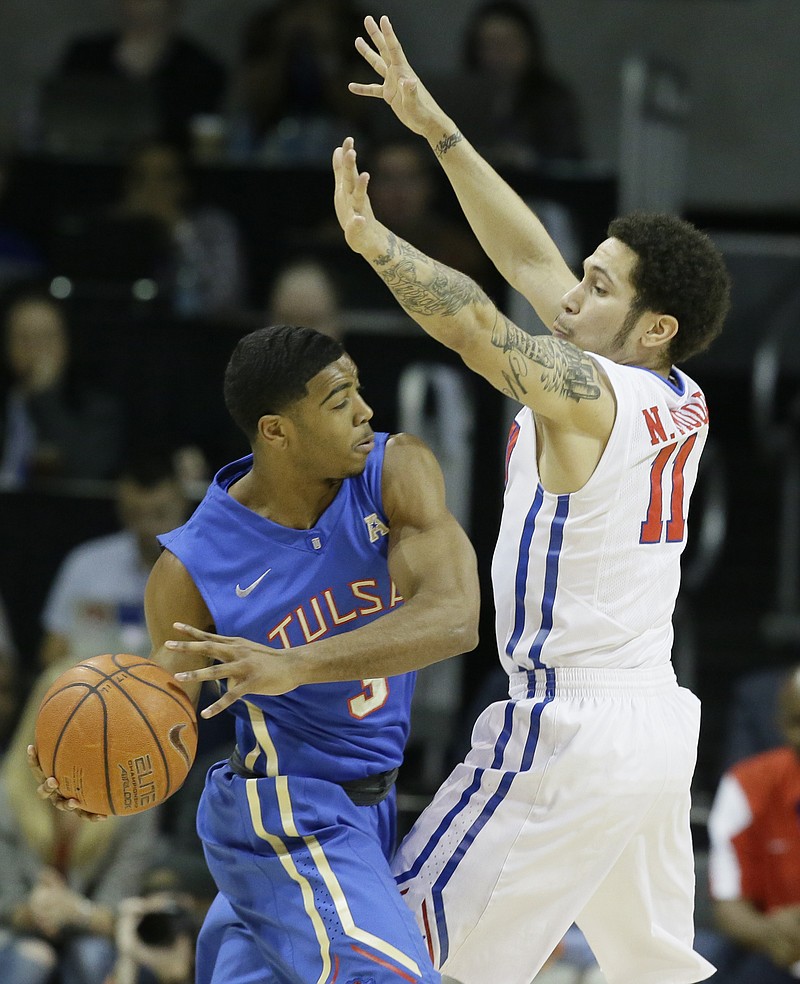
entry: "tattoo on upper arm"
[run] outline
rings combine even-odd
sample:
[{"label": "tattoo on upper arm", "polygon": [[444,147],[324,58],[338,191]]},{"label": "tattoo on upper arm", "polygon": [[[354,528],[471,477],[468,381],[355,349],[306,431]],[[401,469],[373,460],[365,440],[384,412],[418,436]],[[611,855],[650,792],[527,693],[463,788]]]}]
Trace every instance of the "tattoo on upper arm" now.
[{"label": "tattoo on upper arm", "polygon": [[492,344],[508,354],[508,368],[503,370],[508,395],[520,401],[528,391],[524,381],[529,374],[536,371],[535,366],[541,367],[539,378],[546,392],[554,392],[566,398],[577,401],[598,399],[601,393],[596,366],[592,359],[571,343],[560,341],[549,336],[530,335],[522,330],[499,312],[492,334]]},{"label": "tattoo on upper arm", "polygon": [[[488,303],[488,298],[478,285],[468,277],[430,258],[390,232],[388,250],[373,261],[378,273],[402,305],[412,314],[452,316],[473,302]],[[433,267],[433,274],[422,279],[417,265],[418,260],[423,267]]]},{"label": "tattoo on upper arm", "polygon": [[454,133],[441,139],[434,147],[434,152],[437,157],[441,158],[454,146],[463,140],[463,136],[457,129]]}]

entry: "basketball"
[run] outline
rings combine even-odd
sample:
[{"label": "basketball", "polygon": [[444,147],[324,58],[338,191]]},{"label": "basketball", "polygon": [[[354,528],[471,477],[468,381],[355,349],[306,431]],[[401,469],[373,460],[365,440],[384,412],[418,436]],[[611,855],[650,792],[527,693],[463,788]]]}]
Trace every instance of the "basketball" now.
[{"label": "basketball", "polygon": [[128,654],[105,654],[89,658],[62,673],[43,696],[35,726],[35,746],[44,775],[56,777],[62,796],[76,799],[87,812],[108,815],[128,815],[140,812],[162,803],[182,785],[193,762],[197,744],[197,719],[190,699],[171,674],[147,658]]}]

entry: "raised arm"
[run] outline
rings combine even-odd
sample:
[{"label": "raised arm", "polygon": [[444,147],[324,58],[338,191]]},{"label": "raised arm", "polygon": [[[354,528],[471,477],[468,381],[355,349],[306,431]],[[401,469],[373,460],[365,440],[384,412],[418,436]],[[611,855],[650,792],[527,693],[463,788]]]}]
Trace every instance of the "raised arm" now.
[{"label": "raised arm", "polygon": [[372,45],[360,37],[356,41],[357,49],[383,81],[370,84],[350,83],[350,91],[358,95],[384,99],[404,125],[427,140],[441,164],[456,194],[467,219],[485,251],[504,278],[529,300],[544,324],[550,325],[558,312],[560,298],[577,282],[552,239],[532,211],[507,183],[476,151],[426,89],[410,65],[388,19],[384,15],[379,24],[370,16],[364,20]]},{"label": "raised arm", "polygon": [[475,555],[469,539],[445,505],[444,479],[437,461],[425,444],[410,435],[396,435],[387,442],[383,472],[383,500],[389,523],[389,571],[405,604],[360,628],[323,638],[307,645],[281,651],[240,637],[224,637],[183,625],[180,630],[190,641],[174,637],[167,646],[176,656],[221,661],[210,667],[177,675],[179,680],[196,685],[207,679],[227,679],[228,692],[202,714],[208,718],[248,694],[280,695],[304,684],[395,676],[471,650],[476,646],[480,596]]},{"label": "raised arm", "polygon": [[466,276],[431,259],[382,225],[374,216],[367,193],[368,173],[358,173],[353,142],[350,137],[334,152],[335,206],[337,217],[349,246],[369,262],[399,303],[427,333],[459,354],[467,366],[486,378],[494,387],[529,407],[563,431],[575,431],[604,441],[610,433],[615,413],[615,400],[604,374],[593,359],[570,342],[547,336],[533,336],[521,330],[502,314],[477,284]]}]

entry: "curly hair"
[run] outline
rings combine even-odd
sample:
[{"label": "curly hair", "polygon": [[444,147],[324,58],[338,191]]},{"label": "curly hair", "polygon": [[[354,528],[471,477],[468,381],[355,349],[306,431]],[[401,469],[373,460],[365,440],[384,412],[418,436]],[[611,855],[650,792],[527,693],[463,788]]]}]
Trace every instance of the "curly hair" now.
[{"label": "curly hair", "polygon": [[257,432],[259,419],[266,414],[278,414],[307,394],[307,383],[320,371],[343,356],[346,352],[340,342],[312,328],[287,325],[277,325],[256,330],[240,339],[229,360],[224,377],[224,397],[226,406],[233,420],[252,442]]},{"label": "curly hair", "polygon": [[680,329],[670,343],[668,355],[671,362],[681,362],[706,349],[722,330],[730,305],[730,278],[720,251],[707,235],[685,220],[669,214],[635,212],[615,219],[608,225],[608,236],[623,242],[638,256],[631,277],[635,293],[633,308],[639,312],[650,310],[670,315],[676,318]]}]

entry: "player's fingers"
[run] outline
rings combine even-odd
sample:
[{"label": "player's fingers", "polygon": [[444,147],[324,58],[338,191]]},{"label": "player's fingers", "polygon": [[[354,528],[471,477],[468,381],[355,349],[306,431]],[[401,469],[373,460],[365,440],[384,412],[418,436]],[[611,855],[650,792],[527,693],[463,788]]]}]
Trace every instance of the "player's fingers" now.
[{"label": "player's fingers", "polygon": [[407,62],[403,49],[394,31],[388,16],[384,15],[381,18],[379,32],[381,36],[382,46],[379,50],[386,63],[395,65],[401,62]]},{"label": "player's fingers", "polygon": [[228,642],[232,641],[231,637],[227,637],[206,631],[184,623],[176,622],[172,625],[177,630],[198,640],[205,640],[215,642]]},{"label": "player's fingers", "polygon": [[386,48],[385,40],[381,28],[378,23],[372,15],[367,15],[364,20],[364,24],[365,28],[377,50],[381,56]]},{"label": "player's fingers", "polygon": [[357,165],[357,155],[354,147],[350,146],[343,154],[343,163],[342,172],[343,186],[348,195],[352,195],[356,189],[356,184],[358,176]]},{"label": "player's fingers", "polygon": [[28,744],[26,751],[28,765],[35,775],[40,783],[46,779],[38,758],[38,752],[33,744]]},{"label": "player's fingers", "polygon": [[385,61],[360,35],[355,41],[355,45],[356,49],[365,60],[376,72],[381,78],[385,78],[387,69]]},{"label": "player's fingers", "polygon": [[367,198],[367,191],[369,179],[369,172],[361,172],[357,177],[354,192],[354,202],[357,210],[363,211]]},{"label": "player's fingers", "polygon": [[348,87],[349,91],[357,95],[381,99],[383,98],[383,83],[365,83],[349,82]]},{"label": "player's fingers", "polygon": [[174,674],[176,680],[182,683],[187,682],[194,682],[201,683],[207,681],[214,681],[229,678],[233,671],[229,664],[225,663],[215,663],[214,665],[197,669],[179,672]]},{"label": "player's fingers", "polygon": [[347,137],[343,142],[341,146],[336,147],[333,153],[332,159],[335,181],[337,187],[343,183],[344,173],[344,156],[346,152],[353,144],[352,138]]},{"label": "player's fingers", "polygon": [[58,792],[58,781],[53,777],[47,777],[38,785],[36,791],[38,796],[43,799],[48,799],[54,802],[61,798]]},{"label": "player's fingers", "polygon": [[239,698],[234,695],[234,691],[228,690],[223,696],[213,703],[209,705],[200,712],[200,716],[206,720],[217,715],[223,711]]}]

